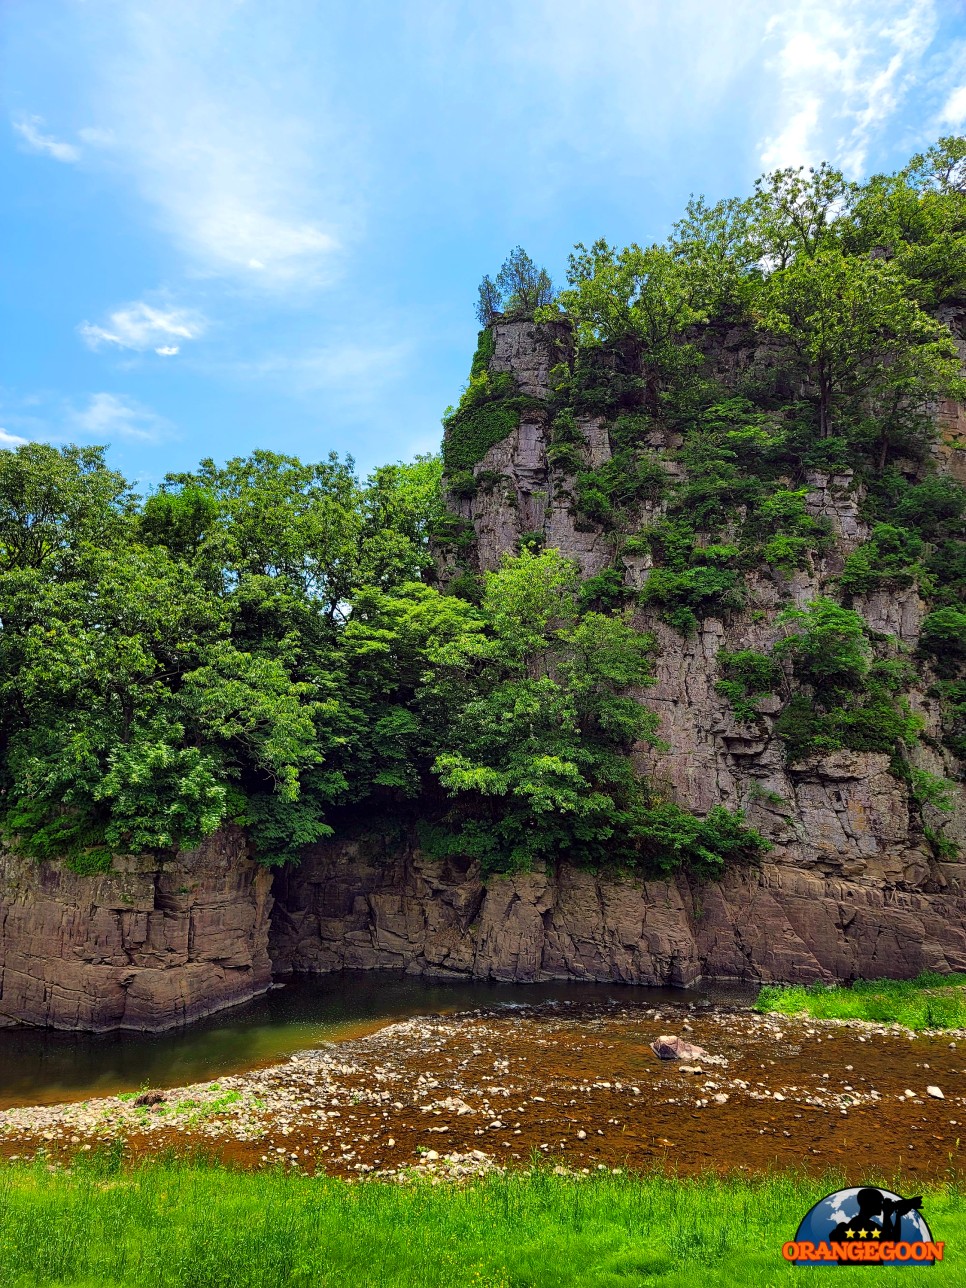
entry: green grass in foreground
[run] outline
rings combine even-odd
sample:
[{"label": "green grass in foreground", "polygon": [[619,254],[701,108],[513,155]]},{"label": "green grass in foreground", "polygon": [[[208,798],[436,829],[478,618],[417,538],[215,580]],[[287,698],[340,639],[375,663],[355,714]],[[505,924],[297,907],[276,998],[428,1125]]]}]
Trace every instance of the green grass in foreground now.
[{"label": "green grass in foreground", "polygon": [[899,1023],[913,1030],[966,1028],[966,974],[938,974],[925,972],[912,980],[890,980],[858,981],[850,986],[815,984],[808,986],[763,986],[755,1005],[758,1012],[778,1012],[789,1015],[807,1014],[820,1019],[857,1019],[885,1023]]},{"label": "green grass in foreground", "polygon": [[[233,1171],[210,1165],[157,1161],[122,1171],[116,1160],[94,1159],[66,1174],[35,1164],[0,1165],[0,1285],[158,1288],[275,1288],[280,1285],[414,1286],[485,1285],[608,1286],[615,1285],[773,1285],[801,1283],[802,1270],[783,1262],[779,1251],[809,1207],[837,1184],[780,1174],[751,1183],[610,1175],[576,1181],[542,1169],[489,1179],[463,1188],[422,1182],[406,1186]],[[947,1242],[946,1261],[930,1270],[930,1283],[966,1283],[966,1193],[955,1186],[926,1191],[924,1210],[935,1238]],[[892,1269],[842,1267],[834,1275],[837,1284],[904,1281],[908,1277]]]}]

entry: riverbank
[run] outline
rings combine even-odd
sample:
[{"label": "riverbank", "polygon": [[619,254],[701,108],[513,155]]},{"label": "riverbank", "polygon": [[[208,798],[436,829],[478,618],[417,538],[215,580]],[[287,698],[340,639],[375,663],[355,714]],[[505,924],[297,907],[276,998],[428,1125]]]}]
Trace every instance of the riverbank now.
[{"label": "riverbank", "polygon": [[[133,1161],[169,1149],[180,1155],[198,1150],[235,1166],[352,1178],[375,1177],[398,1181],[425,1175],[454,1179],[527,1166],[534,1153],[579,1176],[615,1169],[750,1176],[793,1167],[813,1176],[845,1168],[854,1176],[902,1174],[917,1182],[954,1180],[964,1172],[960,1142],[966,1120],[966,1033],[916,1034],[891,1026],[762,1015],[741,1008],[664,1004],[652,1006],[600,1002],[491,1009],[406,1020],[364,1038],[299,1053],[283,1063],[206,1083],[71,1104],[12,1109],[0,1114],[0,1155],[19,1160],[39,1154],[60,1162],[117,1141]],[[659,1060],[648,1044],[665,1033],[684,1037],[707,1053],[683,1062]]]},{"label": "riverbank", "polygon": [[913,1030],[966,1028],[966,975],[961,973],[941,974],[923,972],[913,980],[891,979],[859,980],[848,986],[817,983],[807,987],[792,985],[763,985],[755,1005],[756,1011],[825,1019],[857,1019],[882,1023],[896,1023]]},{"label": "riverbank", "polygon": [[[645,1284],[689,1288],[697,1281],[732,1286],[797,1283],[801,1271],[782,1260],[781,1249],[811,1205],[840,1182],[830,1175],[817,1182],[792,1174],[750,1181],[602,1175],[578,1180],[554,1175],[549,1167],[491,1176],[471,1185],[399,1185],[291,1177],[278,1167],[256,1174],[203,1165],[157,1161],[126,1171],[117,1157],[89,1155],[69,1173],[36,1165],[0,1165],[0,1285],[122,1288],[275,1288],[279,1284],[361,1288],[503,1288],[533,1284],[546,1288],[611,1288]],[[931,1269],[931,1282],[961,1283],[966,1261],[966,1194],[949,1185],[924,1190],[924,1206],[935,1237],[945,1243],[945,1260]],[[836,1271],[836,1283],[866,1284],[868,1270],[843,1266]],[[876,1283],[905,1282],[882,1267],[875,1272]]]}]

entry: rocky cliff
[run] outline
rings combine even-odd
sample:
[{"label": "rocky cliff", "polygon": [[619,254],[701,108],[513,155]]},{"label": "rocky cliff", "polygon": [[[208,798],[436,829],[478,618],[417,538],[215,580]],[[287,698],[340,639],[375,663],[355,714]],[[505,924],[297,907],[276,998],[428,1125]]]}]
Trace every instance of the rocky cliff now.
[{"label": "rocky cliff", "polygon": [[248,859],[243,834],[230,828],[209,838],[198,851],[183,853],[159,867],[156,860],[138,857],[116,859],[110,872],[87,877],[56,863],[38,863],[6,853],[0,854],[0,1025],[18,1022],[60,1028],[98,1031],[116,1029],[159,1030],[203,1016],[263,993],[272,983],[267,946],[271,900],[271,874]]},{"label": "rocky cliff", "polygon": [[[663,750],[640,752],[641,766],[671,798],[702,815],[718,804],[739,809],[774,845],[761,871],[732,875],[720,885],[605,883],[569,870],[493,884],[483,897],[464,876],[453,885],[413,863],[395,874],[400,897],[391,916],[381,884],[373,892],[363,863],[347,911],[354,920],[353,939],[343,952],[429,968],[435,964],[499,977],[567,973],[603,978],[689,979],[700,973],[795,979],[914,973],[930,962],[940,967],[962,963],[966,864],[940,861],[926,831],[939,827],[939,812],[914,800],[886,754],[840,750],[791,762],[775,727],[779,699],[762,699],[754,722],[739,722],[718,687],[720,652],[769,651],[781,634],[779,612],[832,593],[847,557],[871,535],[862,515],[863,489],[850,471],[806,473],[808,514],[824,523],[831,539],[804,567],[784,576],[767,566],[744,573],[744,605],[721,615],[705,615],[691,636],[671,628],[654,608],[638,608],[634,623],[657,638],[656,682],[640,699],[659,715]],[[549,407],[554,363],[570,361],[565,330],[518,321],[495,323],[490,371],[510,374],[528,398],[513,432],[490,447],[472,470],[479,486],[452,493],[450,502],[474,534],[465,566],[476,573],[497,567],[504,553],[533,537],[573,558],[586,578],[616,564],[629,591],[642,591],[653,568],[651,555],[625,551],[615,562],[613,535],[574,506],[573,479],[554,462]],[[906,657],[915,651],[926,607],[914,586],[874,590],[851,601],[874,635],[891,638]],[[297,901],[287,950],[293,962],[314,957],[294,926],[319,925],[319,960],[341,960],[326,933],[325,902],[351,886],[341,861],[316,859],[303,878],[312,894]],[[961,779],[961,768],[942,743],[941,714],[928,667],[923,663],[907,700],[923,721],[923,734],[909,753],[914,768]],[[742,328],[718,328],[700,337],[709,366],[725,385],[750,367],[776,366],[775,348],[753,342]],[[947,402],[935,410],[938,431],[931,466],[961,480],[966,474],[962,406]],[[591,471],[610,461],[615,449],[604,416],[577,416],[582,461]],[[451,906],[444,931],[413,921],[413,900],[421,887]],[[952,814],[941,819],[947,857],[966,841],[966,804],[961,786]],[[657,430],[648,444],[673,476],[678,442]],[[632,518],[631,531],[661,518],[664,502],[644,500]],[[464,905],[473,907],[465,941],[453,937]],[[954,335],[963,336],[962,311],[946,310]]]},{"label": "rocky cliff", "polygon": [[[719,613],[704,611],[691,634],[675,629],[640,595],[655,567],[647,546],[625,544],[615,560],[615,532],[583,514],[574,499],[574,479],[555,454],[549,404],[554,373],[574,360],[568,325],[497,322],[491,336],[490,371],[513,381],[516,427],[488,447],[448,498],[462,525],[459,552],[441,556],[441,579],[492,569],[526,537],[575,559],[585,578],[614,569],[635,608],[635,625],[655,636],[655,682],[639,698],[659,716],[661,747],[637,751],[639,766],[664,797],[701,816],[720,805],[739,810],[773,845],[762,866],[731,871],[721,882],[698,881],[682,872],[669,881],[603,878],[560,862],[554,870],[483,880],[478,870],[428,859],[407,827],[370,831],[311,849],[299,866],[272,875],[247,858],[242,834],[230,829],[169,863],[119,858],[110,873],[85,878],[56,865],[0,856],[0,1020],[89,1029],[169,1027],[250,997],[268,988],[272,973],[394,967],[414,973],[516,980],[570,978],[684,984],[703,976],[799,981],[966,969],[966,862],[966,811],[961,787],[951,816],[913,794],[888,753],[841,749],[792,759],[776,725],[781,700],[762,696],[753,720],[739,720],[719,687],[721,651],[767,653],[781,634],[780,611],[833,593],[847,556],[869,538],[861,485],[849,470],[806,472],[806,511],[828,535],[797,569],[744,568],[742,601]],[[927,609],[913,581],[852,598],[871,633],[912,658]],[[960,769],[943,740],[942,714],[929,664],[920,659],[906,699],[922,723],[922,735],[906,752],[912,769],[961,779]],[[749,366],[775,366],[774,349],[749,346],[747,332],[726,328],[704,335],[705,358],[724,383]],[[935,408],[939,431],[930,468],[966,478],[966,412],[956,403]],[[613,424],[599,414],[575,420],[582,465],[595,471],[614,458]],[[672,479],[682,477],[674,436],[654,429],[648,446]],[[634,533],[661,519],[665,501],[642,498],[626,527]],[[961,336],[963,318],[948,318]]]},{"label": "rocky cliff", "polygon": [[[323,972],[344,969],[399,969],[419,975],[526,981],[567,978],[645,984],[691,984],[702,977],[797,982],[915,974],[922,970],[966,970],[966,875],[959,864],[937,865],[924,883],[827,876],[816,868],[780,861],[712,883],[698,883],[681,876],[669,881],[606,879],[561,863],[555,871],[482,880],[477,870],[427,859],[411,840],[371,833],[352,841],[318,847],[296,868],[278,875],[271,947],[276,972]],[[843,793],[856,823],[870,802],[868,780],[852,780]]]}]

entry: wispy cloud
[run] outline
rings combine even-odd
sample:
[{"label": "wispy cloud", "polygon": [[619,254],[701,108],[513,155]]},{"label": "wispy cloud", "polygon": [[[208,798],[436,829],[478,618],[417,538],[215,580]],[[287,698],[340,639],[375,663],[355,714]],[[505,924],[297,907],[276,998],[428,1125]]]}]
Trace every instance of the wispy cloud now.
[{"label": "wispy cloud", "polygon": [[[165,231],[187,255],[194,271],[268,288],[314,286],[332,277],[348,226],[357,223],[358,212],[345,197],[353,171],[353,157],[318,81],[292,89],[288,80],[300,81],[299,22],[280,23],[235,0],[209,0],[201,7],[189,0],[171,0],[163,6],[131,0],[113,12],[117,18],[95,67],[91,99],[98,122],[86,131],[115,169],[129,176]],[[283,65],[292,73],[279,78]]]},{"label": "wispy cloud", "polygon": [[768,22],[768,42],[777,47],[771,62],[777,90],[774,112],[777,128],[762,144],[761,161],[767,169],[834,159],[852,176],[862,174],[873,138],[892,119],[923,67],[923,59],[935,36],[938,24],[934,0],[879,0],[874,10],[860,0],[804,0],[775,13]]},{"label": "wispy cloud", "polygon": [[203,334],[208,323],[200,314],[184,309],[166,309],[155,307],[142,300],[127,305],[110,314],[107,325],[97,325],[86,321],[79,326],[79,334],[93,350],[108,345],[143,352],[152,349],[160,356],[172,356],[178,353],[182,342],[194,340]]},{"label": "wispy cloud", "polygon": [[45,123],[40,116],[23,114],[14,118],[12,122],[13,129],[30,151],[46,155],[65,163],[76,163],[81,157],[81,150],[72,144],[57,139],[53,136],[42,131],[41,126]]},{"label": "wispy cloud", "polygon": [[10,433],[7,430],[0,428],[0,449],[12,449],[25,444],[30,440]]},{"label": "wispy cloud", "polygon": [[85,408],[70,410],[67,419],[68,428],[73,432],[105,442],[117,437],[155,443],[171,436],[173,428],[169,421],[135,400],[124,396],[105,392],[91,394]]},{"label": "wispy cloud", "polygon": [[335,394],[344,402],[361,403],[370,401],[403,375],[413,350],[412,341],[366,343],[346,338],[325,345],[311,346],[296,352],[275,352],[247,362],[229,364],[227,370],[240,377],[277,384],[291,394],[310,395],[326,391]]}]

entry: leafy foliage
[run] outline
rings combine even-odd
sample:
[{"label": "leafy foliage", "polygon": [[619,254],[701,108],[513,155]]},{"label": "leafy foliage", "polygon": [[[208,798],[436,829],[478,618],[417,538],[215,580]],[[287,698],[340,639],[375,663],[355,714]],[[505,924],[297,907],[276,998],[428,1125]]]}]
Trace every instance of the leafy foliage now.
[{"label": "leafy foliage", "polygon": [[912,743],[923,726],[921,718],[913,714],[902,694],[912,676],[908,664],[899,659],[873,659],[867,628],[861,615],[821,598],[802,610],[789,610],[779,619],[792,629],[772,651],[777,658],[790,658],[795,676],[812,691],[794,691],[775,724],[777,732],[786,740],[788,758],[793,762],[809,755],[841,749],[894,753],[899,745]]},{"label": "leafy foliage", "polygon": [[722,677],[716,685],[716,690],[728,699],[737,720],[742,723],[753,723],[758,714],[758,699],[777,690],[782,682],[782,671],[774,658],[754,650],[747,649],[734,652],[719,651],[718,662]]},{"label": "leafy foliage", "polygon": [[545,269],[537,267],[521,246],[517,246],[504,263],[495,281],[485,276],[479,288],[477,314],[481,327],[488,328],[500,315],[506,320],[531,320],[538,309],[549,306],[554,298],[554,289],[550,278]]},{"label": "leafy foliage", "polygon": [[619,611],[619,586],[605,578],[590,603],[573,565],[533,540],[472,589],[479,603],[427,585],[430,540],[472,541],[472,527],[442,509],[438,459],[381,468],[361,487],[348,463],[332,457],[314,466],[267,451],[172,477],[141,503],[96,452],[32,447],[0,453],[0,681],[3,695],[0,828],[25,854],[66,859],[80,872],[109,867],[113,854],[192,847],[229,820],[245,827],[262,863],[278,864],[331,833],[342,808],[366,802],[370,810],[415,802],[435,824],[437,843],[498,871],[546,860],[672,868],[682,862],[701,872],[761,848],[736,815],[699,820],[674,805],[652,802],[629,754],[638,744],[654,744],[656,719],[632,694],[650,682],[650,642]]},{"label": "leafy foliage", "polygon": [[901,587],[910,585],[925,572],[919,560],[925,547],[922,538],[907,529],[884,523],[874,526],[870,540],[851,553],[847,558],[838,584],[846,595],[864,594],[884,585]]}]

